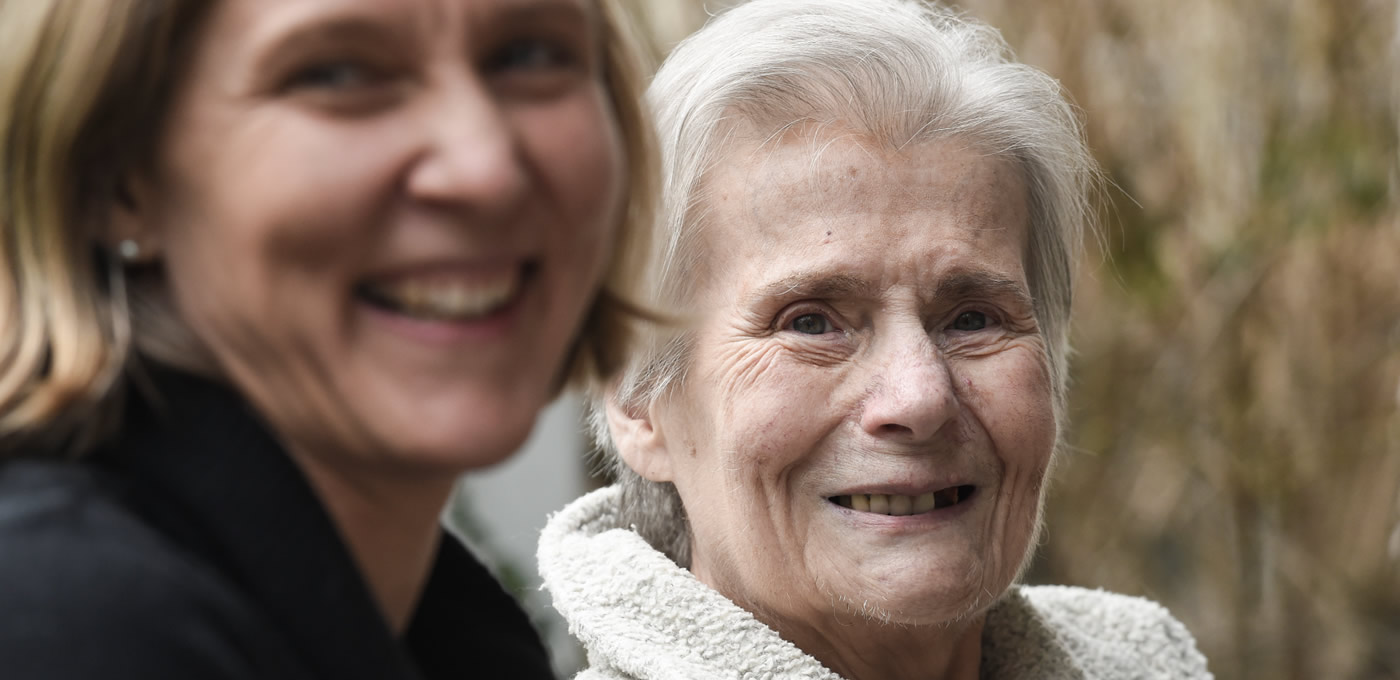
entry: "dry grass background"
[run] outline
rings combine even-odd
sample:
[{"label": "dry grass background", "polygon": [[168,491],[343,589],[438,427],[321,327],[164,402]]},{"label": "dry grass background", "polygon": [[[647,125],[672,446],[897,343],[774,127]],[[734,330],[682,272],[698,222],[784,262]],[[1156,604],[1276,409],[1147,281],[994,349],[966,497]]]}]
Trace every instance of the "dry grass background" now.
[{"label": "dry grass background", "polygon": [[[1020,57],[1060,78],[1084,112],[1092,145],[1114,187],[1107,192],[1104,244],[1090,244],[1076,315],[1072,448],[1059,469],[1049,506],[1049,531],[1031,580],[1095,586],[1157,598],[1189,625],[1221,680],[1268,678],[1400,679],[1400,203],[1400,116],[1400,20],[1394,0],[963,0],[962,9],[999,27]],[[630,0],[658,38],[658,55],[706,18],[699,0]],[[733,3],[710,1],[711,11]]]}]

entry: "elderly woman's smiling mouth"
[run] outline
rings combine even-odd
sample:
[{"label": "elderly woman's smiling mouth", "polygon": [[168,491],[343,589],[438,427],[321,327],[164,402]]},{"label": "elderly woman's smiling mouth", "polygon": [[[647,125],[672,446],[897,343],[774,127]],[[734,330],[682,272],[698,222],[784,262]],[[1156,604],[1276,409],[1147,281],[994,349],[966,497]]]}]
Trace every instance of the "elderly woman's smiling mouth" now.
[{"label": "elderly woman's smiling mouth", "polygon": [[[965,502],[970,502],[977,489],[975,485],[961,484],[948,486],[935,490],[907,494],[894,492],[857,492],[840,494],[828,497],[829,502],[856,512],[885,516],[932,516],[938,510],[946,511]],[[948,517],[949,512],[938,513],[939,518]]]},{"label": "elderly woman's smiling mouth", "polygon": [[909,539],[924,534],[934,535],[953,530],[974,530],[979,519],[986,516],[978,511],[990,496],[986,492],[997,487],[998,467],[989,462],[969,463],[975,458],[938,447],[932,450],[847,453],[847,457],[865,460],[865,464],[855,463],[841,466],[840,478],[860,481],[829,482],[821,485],[817,496],[823,501],[821,511],[835,518],[837,524],[858,531]]}]

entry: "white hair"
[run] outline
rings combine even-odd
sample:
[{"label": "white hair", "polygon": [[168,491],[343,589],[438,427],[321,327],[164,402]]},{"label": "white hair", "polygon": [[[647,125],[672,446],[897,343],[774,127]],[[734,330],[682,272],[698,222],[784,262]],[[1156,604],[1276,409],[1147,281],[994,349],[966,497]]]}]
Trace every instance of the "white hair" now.
[{"label": "white hair", "polygon": [[[859,134],[891,148],[953,137],[989,155],[1010,159],[1020,170],[1028,188],[1030,222],[1027,273],[1036,318],[1045,340],[1057,422],[1064,412],[1073,275],[1085,232],[1095,217],[1088,198],[1097,176],[1079,121],[1056,80],[1034,68],[1016,62],[996,29],[940,6],[914,0],[752,0],[717,17],[674,49],[647,92],[660,132],[663,192],[653,251],[645,276],[651,309],[678,309],[688,302],[689,286],[705,255],[697,248],[706,210],[705,180],[710,169],[723,160],[739,125],[768,135],[801,123]],[[654,546],[685,567],[689,564],[689,533],[674,485],[644,480],[621,461],[612,442],[605,417],[606,394],[594,396],[589,421],[600,450],[624,491],[623,518]],[[656,328],[630,360],[610,397],[625,411],[640,412],[685,377],[690,337],[684,328]]]}]

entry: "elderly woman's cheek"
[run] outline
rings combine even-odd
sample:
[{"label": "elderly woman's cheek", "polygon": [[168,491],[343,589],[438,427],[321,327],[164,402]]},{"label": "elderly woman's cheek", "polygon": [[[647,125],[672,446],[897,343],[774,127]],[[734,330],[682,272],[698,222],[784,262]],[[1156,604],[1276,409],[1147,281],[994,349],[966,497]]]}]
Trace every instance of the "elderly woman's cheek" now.
[{"label": "elderly woman's cheek", "polygon": [[736,458],[726,470],[734,478],[763,477],[765,484],[775,483],[783,470],[805,458],[814,442],[808,441],[813,424],[831,397],[829,388],[832,376],[802,360],[784,343],[773,338],[747,338],[716,343],[711,370],[703,377],[714,386],[709,398],[715,403],[690,405],[717,414],[717,441],[709,442],[709,446]]},{"label": "elderly woman's cheek", "polygon": [[[1006,361],[988,365],[989,371],[973,379],[978,402],[978,416],[991,435],[999,456],[1004,463],[1015,468],[1043,472],[1053,451],[1057,433],[1049,375],[1043,353],[1030,347],[1005,352]],[[979,380],[989,381],[988,390],[978,391],[974,383]]]},{"label": "elderly woman's cheek", "polygon": [[709,368],[704,377],[714,383],[724,403],[715,406],[766,412],[779,405],[802,397],[803,366],[789,345],[777,338],[744,338],[715,341]]},{"label": "elderly woman's cheek", "polygon": [[1029,552],[1039,518],[1046,471],[1053,453],[1057,433],[1049,378],[1042,345],[1037,342],[1016,342],[995,356],[967,362],[962,373],[970,410],[988,434],[1002,472],[1001,486],[996,497],[996,523],[1000,525],[1000,540],[991,547],[999,553],[996,579],[1009,582],[1015,576]]}]

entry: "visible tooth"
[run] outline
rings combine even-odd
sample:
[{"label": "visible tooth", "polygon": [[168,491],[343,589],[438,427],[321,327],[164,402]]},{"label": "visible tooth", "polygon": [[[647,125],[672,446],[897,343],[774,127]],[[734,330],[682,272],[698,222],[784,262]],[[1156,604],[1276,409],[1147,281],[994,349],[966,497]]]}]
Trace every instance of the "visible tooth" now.
[{"label": "visible tooth", "polygon": [[416,315],[438,318],[446,318],[479,316],[489,312],[509,299],[515,288],[516,282],[514,278],[507,277],[477,285],[468,285],[458,281],[444,280],[402,280],[387,286],[375,287],[376,295],[394,301],[399,310]]},{"label": "visible tooth", "polygon": [[869,511],[873,513],[882,514],[889,514],[889,496],[882,494],[870,494],[869,499]]},{"label": "visible tooth", "polygon": [[914,499],[913,508],[913,512],[916,514],[924,513],[934,509],[937,505],[934,493],[929,492],[920,495]]},{"label": "visible tooth", "polygon": [[870,512],[870,497],[865,494],[856,494],[851,496],[850,495],[851,508],[863,512]]},{"label": "visible tooth", "polygon": [[408,282],[398,288],[397,292],[402,304],[411,309],[421,308],[427,302],[428,292],[426,287],[416,282]]},{"label": "visible tooth", "polygon": [[474,303],[470,305],[470,309],[478,308],[480,300],[471,300],[470,291],[458,286],[448,286],[442,289],[440,298],[434,300],[434,306],[441,311],[461,313],[469,310],[469,302]]},{"label": "visible tooth", "polygon": [[832,500],[837,504],[843,507],[850,508],[852,505],[851,501],[851,497],[847,495],[840,496],[835,496]]},{"label": "visible tooth", "polygon": [[905,495],[889,495],[889,511],[891,515],[898,516],[904,516],[912,514],[913,499]]},{"label": "visible tooth", "polygon": [[951,494],[951,504],[957,504],[960,500],[960,491],[961,487],[953,487]]},{"label": "visible tooth", "polygon": [[504,300],[510,293],[514,279],[503,279],[494,287],[489,290],[489,299],[496,301]]},{"label": "visible tooth", "polygon": [[429,311],[439,315],[454,315],[468,313],[480,310],[480,293],[461,286],[449,284],[439,284],[431,288],[431,294],[428,300]]}]

